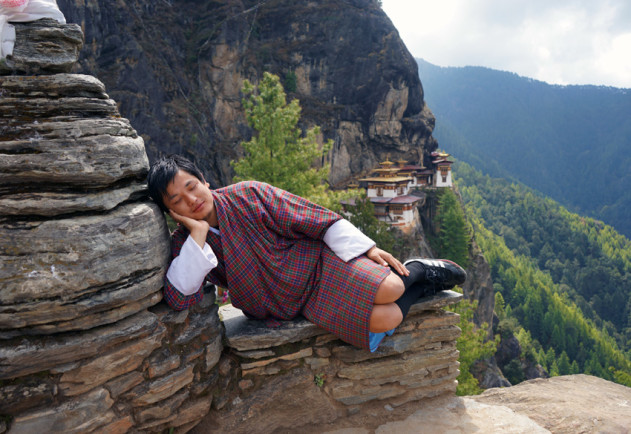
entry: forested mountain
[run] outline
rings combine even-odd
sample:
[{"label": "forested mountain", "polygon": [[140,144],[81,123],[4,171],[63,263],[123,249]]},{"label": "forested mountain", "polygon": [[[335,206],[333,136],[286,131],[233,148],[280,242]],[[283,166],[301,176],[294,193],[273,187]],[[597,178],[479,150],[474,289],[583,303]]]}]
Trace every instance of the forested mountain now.
[{"label": "forested mountain", "polygon": [[438,67],[417,59],[427,104],[436,116],[436,127],[434,134],[440,145],[460,159],[491,175],[517,180],[546,194],[573,211],[600,219],[613,226],[627,238],[631,237],[631,133],[631,89],[590,86],[558,86],[522,77],[515,74],[478,67],[448,68]]},{"label": "forested mountain", "polygon": [[631,241],[600,221],[573,214],[554,201],[523,185],[485,175],[465,163],[456,163],[455,168],[456,180],[476,239],[490,264],[496,294],[496,312],[520,339],[528,357],[533,358],[554,373],[565,374],[583,372],[628,384],[631,375]]}]

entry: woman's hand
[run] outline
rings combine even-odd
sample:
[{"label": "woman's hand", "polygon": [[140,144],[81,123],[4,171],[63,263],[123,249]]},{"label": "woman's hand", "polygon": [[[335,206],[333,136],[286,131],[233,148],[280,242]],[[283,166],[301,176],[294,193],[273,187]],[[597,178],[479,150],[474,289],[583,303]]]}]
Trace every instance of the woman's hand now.
[{"label": "woman's hand", "polygon": [[202,248],[204,247],[206,241],[206,237],[210,227],[209,223],[204,220],[197,220],[178,214],[172,210],[169,210],[170,216],[177,222],[185,226],[189,231],[191,236],[198,245]]},{"label": "woman's hand", "polygon": [[366,256],[375,262],[381,265],[387,266],[391,266],[397,273],[404,276],[408,276],[409,272],[405,266],[397,259],[391,254],[385,251],[374,246],[366,252]]}]

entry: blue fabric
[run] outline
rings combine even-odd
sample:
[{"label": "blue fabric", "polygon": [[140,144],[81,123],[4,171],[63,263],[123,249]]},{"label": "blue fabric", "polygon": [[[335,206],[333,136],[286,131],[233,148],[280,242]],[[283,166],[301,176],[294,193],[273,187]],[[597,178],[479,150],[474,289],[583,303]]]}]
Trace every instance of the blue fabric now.
[{"label": "blue fabric", "polygon": [[390,336],[394,333],[395,329],[393,329],[386,332],[377,333],[369,332],[369,337],[370,351],[372,352],[376,351],[381,342],[385,336]]}]

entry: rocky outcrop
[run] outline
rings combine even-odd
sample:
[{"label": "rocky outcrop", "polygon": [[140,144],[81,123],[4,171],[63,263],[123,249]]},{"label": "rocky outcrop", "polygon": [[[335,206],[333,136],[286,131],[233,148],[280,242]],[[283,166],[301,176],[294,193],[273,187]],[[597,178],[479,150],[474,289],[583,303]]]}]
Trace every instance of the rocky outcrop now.
[{"label": "rocky outcrop", "polygon": [[375,407],[368,417],[356,415],[328,424],[310,425],[300,431],[307,434],[316,433],[339,434],[345,433],[364,434],[372,433],[381,434],[395,433],[400,434],[487,433],[502,434],[525,433],[614,433],[621,434],[628,433],[631,425],[631,389],[599,378],[585,375],[572,375],[547,379],[532,380],[513,387],[488,390],[481,395],[465,397],[443,396],[423,401],[421,405],[410,405],[394,408]]},{"label": "rocky outcrop", "polygon": [[256,83],[264,70],[283,78],[291,98],[301,100],[303,126],[321,125],[324,139],[334,139],[334,145],[328,156],[331,163],[330,182],[335,185],[343,184],[352,176],[371,170],[389,154],[394,158],[404,157],[416,162],[437,147],[431,135],[435,119],[425,104],[415,61],[402,42],[395,28],[375,0],[330,0],[314,2],[231,0],[220,2],[202,1],[190,3],[136,0],[122,2],[57,0],[69,22],[81,23],[86,41],[79,64],[75,71],[99,77],[119,104],[121,113],[142,133],[150,160],[159,154],[175,152],[187,154],[199,162],[213,188],[231,183],[232,171],[229,162],[243,152],[238,143],[249,139],[250,132],[244,119],[240,91],[244,78]]},{"label": "rocky outcrop", "polygon": [[490,267],[477,244],[472,239],[472,245],[470,249],[470,255],[471,261],[467,269],[467,279],[463,286],[463,291],[468,300],[472,302],[477,302],[477,307],[474,316],[474,321],[480,328],[485,324],[489,339],[493,339],[493,319],[495,303],[493,284],[491,277]]},{"label": "rocky outcrop", "polygon": [[506,378],[501,370],[498,366],[494,357],[487,358],[489,359],[477,360],[470,368],[471,373],[478,381],[479,388],[486,389],[500,387],[510,387],[511,383]]},{"label": "rocky outcrop", "polygon": [[221,328],[212,292],[197,308],[177,314],[161,303],[162,280],[169,256],[169,239],[165,219],[148,197],[145,184],[148,162],[142,139],[120,113],[100,81],[88,75],[60,73],[79,54],[81,29],[76,25],[61,25],[52,19],[16,25],[16,45],[12,56],[7,57],[0,80],[0,317],[0,432],[21,433],[58,432],[125,432],[131,429],[153,431],[177,427],[185,432],[211,408],[208,393],[216,376],[213,370],[221,352]]},{"label": "rocky outcrop", "polygon": [[481,404],[507,407],[518,414],[526,416],[546,430],[555,433],[627,433],[631,424],[631,388],[627,387],[592,376],[579,374],[574,375],[531,380],[507,389],[491,389],[472,399]]}]

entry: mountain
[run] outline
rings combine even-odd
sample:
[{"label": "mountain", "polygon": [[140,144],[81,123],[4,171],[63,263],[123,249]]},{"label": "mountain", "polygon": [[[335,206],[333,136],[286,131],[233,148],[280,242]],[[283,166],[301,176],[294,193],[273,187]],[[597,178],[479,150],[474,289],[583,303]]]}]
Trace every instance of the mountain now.
[{"label": "mountain", "polygon": [[[572,213],[554,201],[525,186],[483,174],[465,163],[454,164],[457,183],[475,237],[490,265],[496,297],[495,311],[500,320],[497,330],[505,341],[515,334],[522,347],[522,361],[531,360],[541,364],[552,374],[588,373],[629,385],[631,380],[631,241],[601,222]],[[501,344],[496,358],[506,377],[514,384],[525,378],[519,363],[504,355]]]},{"label": "mountain", "polygon": [[241,102],[243,80],[257,84],[265,71],[278,75],[284,82],[291,99],[298,98],[302,108],[302,129],[320,124],[324,140],[333,139],[334,145],[327,157],[331,161],[330,183],[341,186],[354,175],[370,170],[388,156],[417,160],[437,147],[431,134],[435,119],[424,103],[416,62],[403,43],[392,23],[375,0],[326,0],[315,2],[295,2],[287,0],[187,0],[171,1],[133,0],[120,2],[59,0],[58,4],[68,22],[80,23],[86,40],[74,72],[94,75],[104,82],[111,97],[118,102],[121,115],[129,119],[144,140],[150,161],[162,154],[181,153],[195,159],[213,188],[229,184],[234,176],[229,161],[238,159],[244,152],[238,143],[249,140],[252,133],[246,122]]},{"label": "mountain", "polygon": [[438,67],[417,58],[427,103],[437,118],[434,135],[441,145],[459,159],[469,163],[490,175],[517,180],[551,197],[573,211],[599,219],[613,226],[627,237],[631,237],[631,161],[631,90],[599,86],[564,86],[552,85],[506,72],[479,67]]}]

